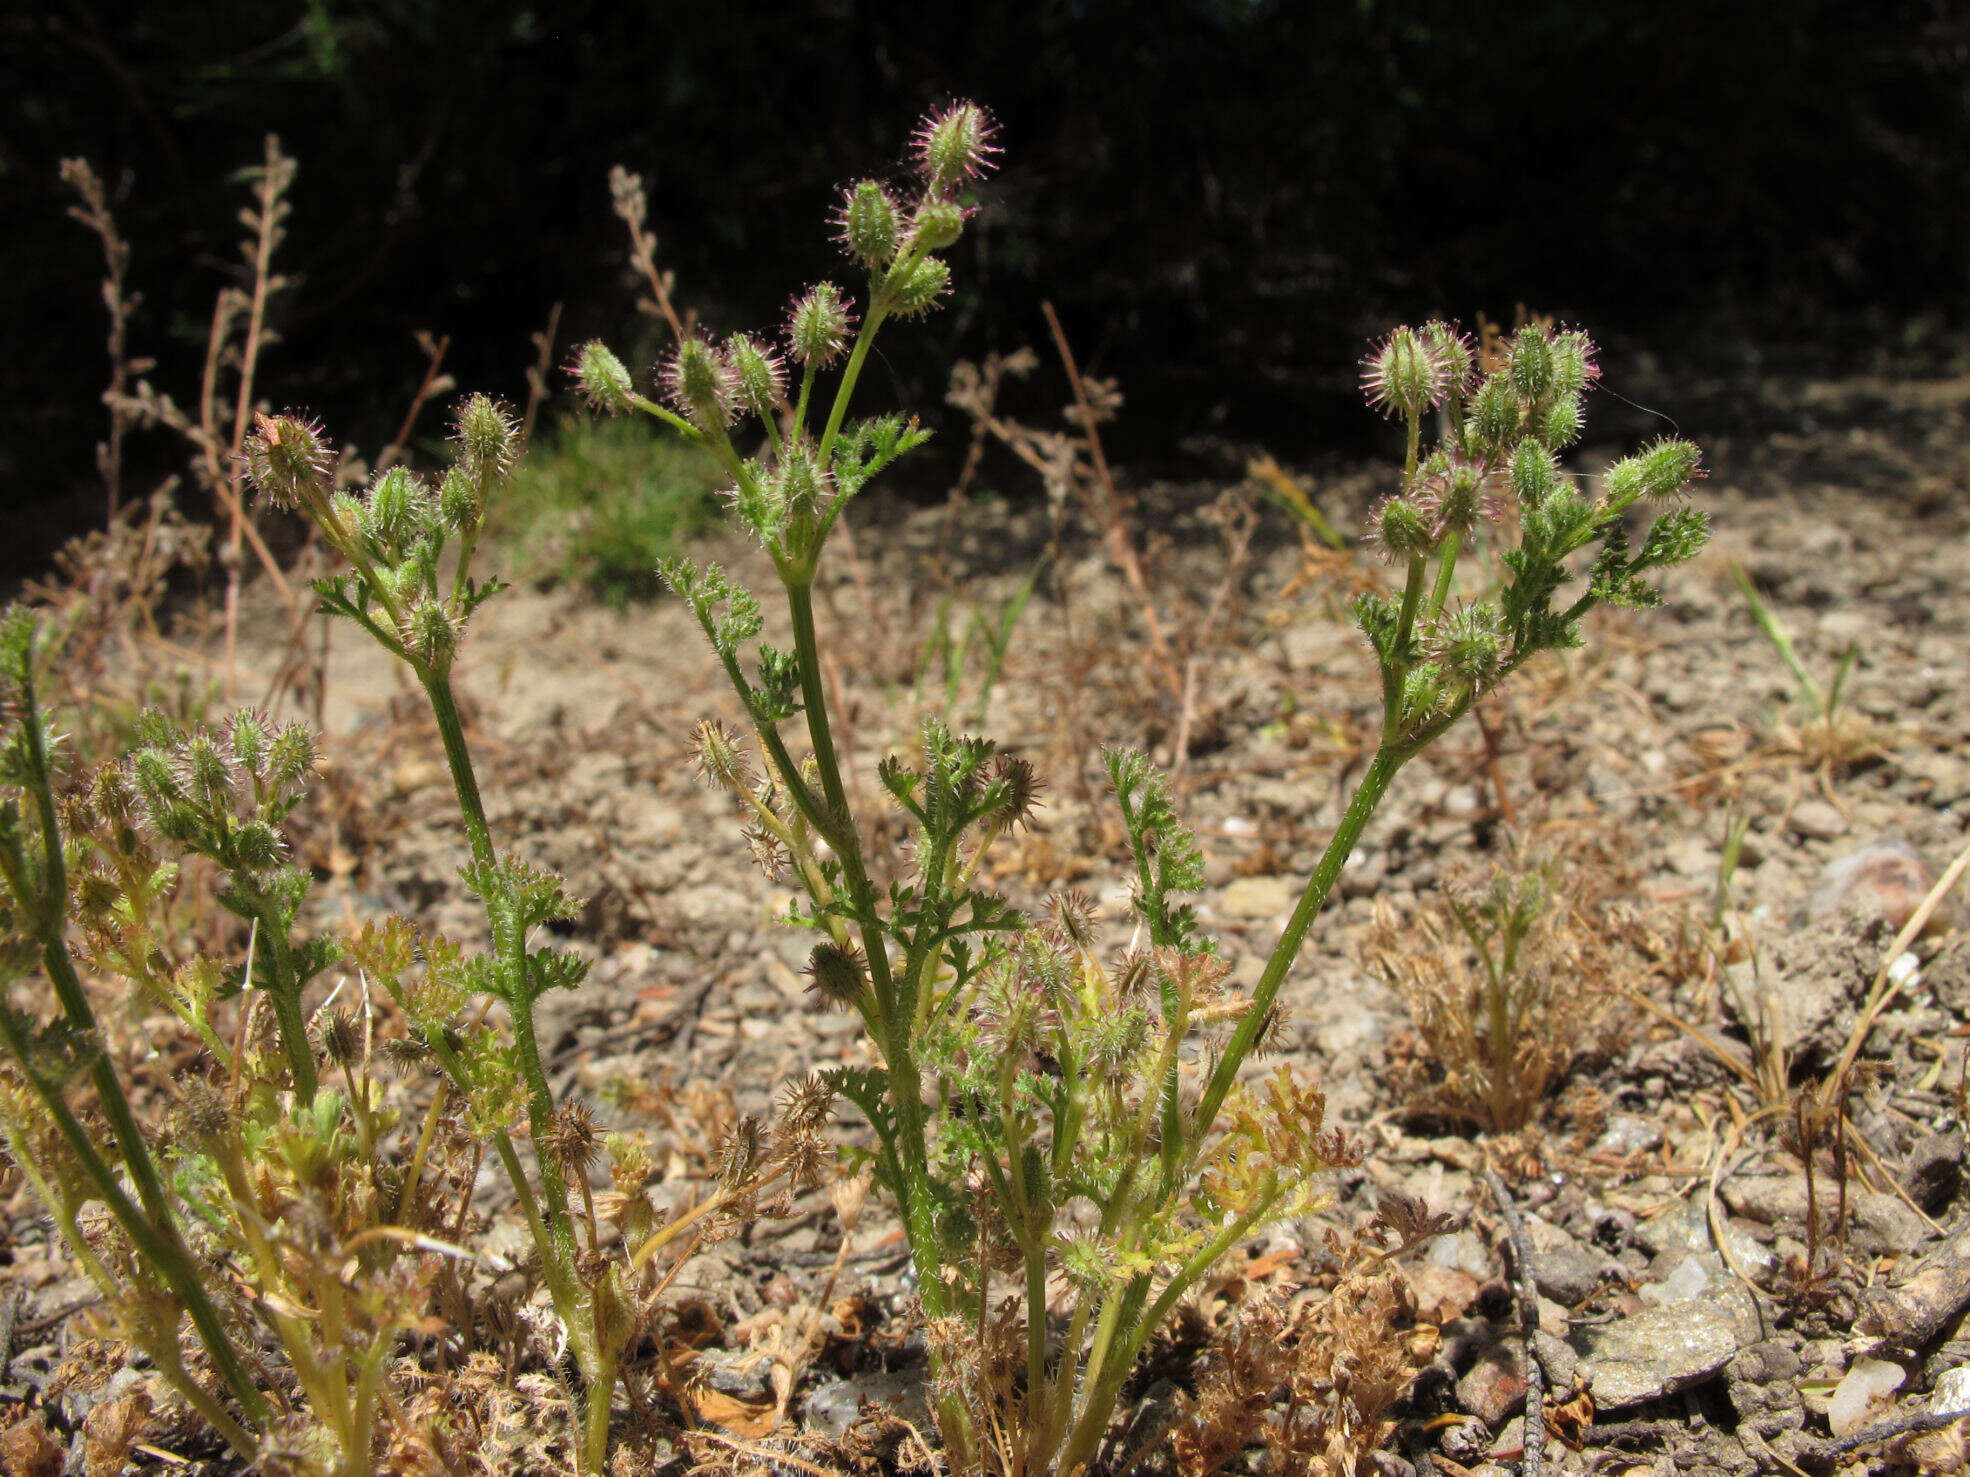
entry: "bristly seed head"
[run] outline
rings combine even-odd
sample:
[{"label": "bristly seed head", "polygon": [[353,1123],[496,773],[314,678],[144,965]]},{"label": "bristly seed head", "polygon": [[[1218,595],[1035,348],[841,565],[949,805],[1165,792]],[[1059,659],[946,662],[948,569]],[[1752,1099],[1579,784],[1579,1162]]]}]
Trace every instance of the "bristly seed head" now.
[{"label": "bristly seed head", "polygon": [[805,971],[810,977],[810,990],[837,1007],[852,1007],[860,998],[866,982],[865,966],[860,954],[855,949],[823,941],[815,946]]},{"label": "bristly seed head", "polygon": [[911,226],[911,241],[916,248],[929,252],[944,250],[958,241],[971,212],[953,202],[940,200],[927,200],[917,211]]},{"label": "bristly seed head", "polygon": [[577,1098],[563,1103],[556,1113],[546,1148],[570,1177],[585,1177],[598,1158],[602,1145],[592,1114],[584,1102]]},{"label": "bristly seed head", "polygon": [[518,425],[511,413],[497,401],[484,394],[473,394],[461,404],[454,418],[453,439],[456,461],[475,482],[483,486],[501,482],[511,474],[519,453]]},{"label": "bristly seed head", "polygon": [[339,1067],[352,1065],[358,1060],[361,1050],[361,1035],[351,1018],[339,1010],[327,1012],[322,1018],[318,1026],[319,1041],[323,1054],[329,1062]]},{"label": "bristly seed head", "polygon": [[896,257],[903,238],[903,214],[900,206],[888,189],[875,180],[862,180],[845,191],[834,217],[835,235],[846,252],[872,271],[885,267]]},{"label": "bristly seed head", "polygon": [[925,315],[939,306],[950,285],[951,273],[949,265],[940,258],[926,257],[916,262],[899,278],[893,274],[886,288],[891,295],[893,311],[897,316],[907,318]]},{"label": "bristly seed head", "polygon": [[567,371],[575,378],[580,393],[589,409],[613,415],[631,408],[634,391],[632,377],[623,362],[601,341],[593,340],[581,346]]},{"label": "bristly seed head", "polygon": [[1414,500],[1392,495],[1384,501],[1371,517],[1368,541],[1384,559],[1394,561],[1428,553],[1435,543],[1430,521],[1425,511]]},{"label": "bristly seed head", "polygon": [[255,413],[255,430],[248,436],[242,453],[245,475],[259,493],[276,507],[292,510],[320,501],[331,488],[336,459],[325,440],[320,422],[294,413],[273,417]]},{"label": "bristly seed head", "polygon": [[835,284],[825,282],[814,285],[794,300],[789,307],[786,334],[790,357],[804,368],[820,369],[829,367],[845,352],[854,321],[849,301]]},{"label": "bristly seed head", "polygon": [[998,128],[989,113],[977,104],[965,100],[941,112],[925,115],[911,141],[913,161],[929,195],[942,197],[993,170],[999,149],[994,140]]},{"label": "bristly seed head", "polygon": [[749,792],[756,781],[752,760],[738,733],[721,720],[714,718],[701,721],[694,730],[693,745],[701,780],[708,784],[721,785],[736,791]]},{"label": "bristly seed head", "polygon": [[1395,328],[1364,362],[1361,384],[1369,404],[1384,414],[1416,416],[1443,403],[1451,391],[1452,362],[1441,352],[1433,352],[1431,346],[1411,328],[1403,326]]},{"label": "bristly seed head", "polygon": [[736,385],[739,400],[751,413],[763,420],[770,419],[785,400],[787,380],[785,362],[777,351],[760,343],[749,334],[737,334],[727,340],[724,350],[726,362]]},{"label": "bristly seed head", "polygon": [[1062,939],[1079,949],[1092,947],[1096,914],[1096,903],[1086,892],[1076,889],[1068,889],[1051,895],[1049,906],[1054,927]]},{"label": "bristly seed head", "polygon": [[661,377],[665,395],[677,412],[701,430],[723,432],[736,418],[738,389],[732,369],[723,356],[701,337],[694,336],[684,339],[662,366]]}]

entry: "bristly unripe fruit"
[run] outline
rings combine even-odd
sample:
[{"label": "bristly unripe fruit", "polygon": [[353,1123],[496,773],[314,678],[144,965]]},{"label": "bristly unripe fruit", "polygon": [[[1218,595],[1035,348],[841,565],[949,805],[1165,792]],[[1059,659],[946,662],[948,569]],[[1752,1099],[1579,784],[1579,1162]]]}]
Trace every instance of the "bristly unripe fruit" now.
[{"label": "bristly unripe fruit", "polygon": [[297,722],[277,728],[269,746],[266,769],[269,782],[282,789],[290,789],[300,783],[314,767],[317,756],[315,736],[307,727]]},{"label": "bristly unripe fruit", "polygon": [[1539,432],[1539,439],[1546,445],[1557,450],[1569,447],[1579,438],[1584,424],[1584,415],[1580,396],[1576,393],[1565,393],[1558,398],[1547,412]]},{"label": "bristly unripe fruit", "polygon": [[911,236],[913,246],[927,252],[941,251],[954,244],[961,237],[969,212],[955,203],[941,200],[927,200],[917,211],[912,223]]},{"label": "bristly unripe fruit", "polygon": [[1482,383],[1472,400],[1467,425],[1467,434],[1476,452],[1493,457],[1502,456],[1519,423],[1520,411],[1509,385],[1503,375],[1492,375]]},{"label": "bristly unripe fruit", "polygon": [[361,524],[363,533],[375,544],[401,546],[410,543],[416,533],[421,489],[412,474],[404,467],[393,467],[377,478],[368,493]]},{"label": "bristly unripe fruit", "polygon": [[259,715],[250,709],[241,709],[232,716],[227,729],[228,744],[234,759],[247,774],[256,778],[263,778],[270,740],[264,722]]},{"label": "bristly unripe fruit", "polygon": [[443,522],[454,531],[462,532],[477,525],[483,520],[486,509],[482,485],[476,482],[459,467],[455,466],[447,471],[438,491],[438,509]]},{"label": "bristly unripe fruit", "polygon": [[740,403],[762,420],[770,418],[784,401],[786,393],[786,371],[784,361],[776,351],[761,344],[750,335],[740,334],[729,338],[724,349],[726,361],[736,385]]},{"label": "bristly unripe fruit", "polygon": [[1600,377],[1600,370],[1596,360],[1598,349],[1589,336],[1582,330],[1564,330],[1553,340],[1555,388],[1563,395],[1581,393]]},{"label": "bristly unripe fruit", "polygon": [[519,452],[518,426],[514,418],[499,402],[484,394],[474,394],[466,399],[457,411],[454,423],[455,460],[475,481],[488,486],[504,480],[511,473]]},{"label": "bristly unripe fruit", "polygon": [[834,363],[846,349],[853,322],[849,301],[833,283],[822,282],[813,286],[793,301],[789,309],[786,332],[790,356],[805,368],[822,369]]},{"label": "bristly unripe fruit", "polygon": [[1699,448],[1687,441],[1664,439],[1615,464],[1605,475],[1606,498],[1611,509],[1620,510],[1643,498],[1666,500],[1687,493],[1689,483],[1702,475]]},{"label": "bristly unripe fruit", "polygon": [[939,258],[928,257],[914,263],[900,278],[887,285],[893,296],[893,310],[899,317],[912,317],[926,314],[937,307],[949,286],[951,275],[949,265]]},{"label": "bristly unripe fruit", "polygon": [[453,618],[442,602],[425,598],[405,612],[398,634],[406,650],[414,660],[428,667],[442,667],[455,652],[459,634]]},{"label": "bristly unripe fruit", "polygon": [[901,207],[885,187],[874,180],[862,180],[845,192],[835,218],[837,236],[845,250],[871,270],[886,267],[896,256],[903,237],[903,217]]},{"label": "bristly unripe fruit", "polygon": [[1415,416],[1442,403],[1450,389],[1447,366],[1414,330],[1404,325],[1397,328],[1365,359],[1361,383],[1369,405],[1387,415],[1402,414]]},{"label": "bristly unripe fruit", "polygon": [[1399,559],[1427,553],[1435,543],[1429,520],[1422,509],[1409,499],[1397,496],[1387,499],[1372,517],[1369,537],[1372,544],[1388,559]]},{"label": "bristly unripe fruit", "polygon": [[822,942],[814,947],[806,972],[811,978],[810,988],[833,1004],[845,1007],[852,1006],[860,998],[865,982],[864,964],[855,949],[842,947],[831,942]]},{"label": "bristly unripe fruit", "polygon": [[1421,332],[1426,347],[1436,364],[1449,394],[1458,398],[1467,393],[1475,361],[1471,341],[1451,324],[1438,319],[1425,324]]},{"label": "bristly unripe fruit", "polygon": [[245,443],[243,454],[245,475],[261,495],[278,507],[291,510],[315,502],[325,495],[332,484],[335,458],[325,441],[319,422],[292,414],[271,417],[255,414],[256,427]]},{"label": "bristly unripe fruit", "polygon": [[961,102],[940,113],[927,114],[910,141],[915,165],[929,195],[944,196],[995,168],[994,156],[1000,151],[993,141],[997,127],[988,113],[974,102]]},{"label": "bristly unripe fruit", "polygon": [[590,409],[613,415],[631,408],[634,394],[632,377],[623,362],[601,341],[593,340],[581,346],[569,370],[576,380],[579,391]]},{"label": "bristly unripe fruit", "polygon": [[1535,325],[1528,325],[1517,332],[1511,340],[1507,372],[1513,390],[1526,401],[1541,400],[1555,388],[1557,368],[1553,344],[1544,331]]},{"label": "bristly unripe fruit", "polygon": [[225,808],[230,806],[232,798],[232,776],[224,757],[208,735],[201,732],[193,735],[186,743],[182,751],[182,772],[187,787],[194,798],[211,808]]},{"label": "bristly unripe fruit", "polygon": [[1559,485],[1560,471],[1552,452],[1536,440],[1526,439],[1516,449],[1508,468],[1507,476],[1522,506],[1535,509],[1546,500]]},{"label": "bristly unripe fruit", "polygon": [[663,367],[662,378],[666,396],[679,413],[701,430],[723,432],[734,420],[736,388],[728,363],[705,340],[694,336],[683,340]]}]

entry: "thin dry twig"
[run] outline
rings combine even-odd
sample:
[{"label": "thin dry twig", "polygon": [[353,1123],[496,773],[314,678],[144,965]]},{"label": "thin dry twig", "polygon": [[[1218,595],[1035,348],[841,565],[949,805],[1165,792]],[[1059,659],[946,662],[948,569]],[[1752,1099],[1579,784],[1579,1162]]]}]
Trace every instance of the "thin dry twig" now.
[{"label": "thin dry twig", "polygon": [[620,165],[611,168],[609,179],[614,211],[629,230],[631,241],[631,259],[639,274],[650,287],[653,296],[639,299],[636,307],[650,316],[663,318],[679,343],[687,336],[687,326],[673,306],[671,291],[674,286],[674,273],[660,270],[655,263],[656,237],[644,228],[647,217],[647,197],[642,176]]},{"label": "thin dry twig", "polygon": [[108,438],[96,447],[96,465],[106,487],[108,519],[113,521],[121,511],[122,443],[133,418],[126,402],[131,377],[151,368],[151,361],[128,358],[128,324],[142,297],[127,290],[126,281],[132,249],[117,230],[103,184],[85,157],[62,160],[59,175],[79,195],[81,203],[69,207],[68,214],[95,234],[102,243],[106,270],[101,289],[109,321],[106,346],[111,368],[111,380],[103,398],[110,411]]},{"label": "thin dry twig", "polygon": [[1110,556],[1124,575],[1138,601],[1150,643],[1165,681],[1173,694],[1181,694],[1183,686],[1134,541],[1130,538],[1126,517],[1127,508],[1116,487],[1098,431],[1099,416],[1090,401],[1085,383],[1052,302],[1046,300],[1041,306],[1075,399],[1075,418],[1083,434],[1100,496],[1096,509]]},{"label": "thin dry twig", "polygon": [[450,343],[449,335],[437,339],[427,330],[418,330],[413,337],[426,357],[426,368],[418,388],[414,393],[398,431],[378,457],[375,468],[378,473],[386,470],[401,458],[423,408],[431,398],[445,393],[455,385],[452,377],[441,373],[441,367]]},{"label": "thin dry twig", "polygon": [[564,304],[558,300],[552,306],[545,327],[529,337],[537,350],[536,361],[527,371],[528,397],[520,429],[519,442],[522,449],[529,445],[540,407],[550,393],[548,377],[553,367],[553,354]]},{"label": "thin dry twig", "polygon": [[1540,1477],[1545,1439],[1543,1406],[1545,1375],[1537,1346],[1539,1316],[1530,1246],[1515,1202],[1495,1169],[1486,1164],[1483,1171],[1485,1182],[1506,1224],[1514,1266],[1514,1288],[1526,1351],[1525,1432],[1521,1477]]}]

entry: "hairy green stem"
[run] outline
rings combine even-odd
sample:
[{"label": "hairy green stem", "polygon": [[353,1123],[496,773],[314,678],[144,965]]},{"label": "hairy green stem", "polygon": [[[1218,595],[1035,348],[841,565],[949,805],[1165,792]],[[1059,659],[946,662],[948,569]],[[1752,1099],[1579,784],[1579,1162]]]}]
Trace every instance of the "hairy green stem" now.
[{"label": "hairy green stem", "polygon": [[1410,751],[1392,749],[1385,745],[1375,754],[1277,942],[1252,995],[1252,1006],[1245,1012],[1226,1047],[1191,1119],[1196,1128],[1186,1160],[1193,1162],[1233,1083],[1291,966],[1297,958],[1311,924],[1324,905],[1363,830]]}]

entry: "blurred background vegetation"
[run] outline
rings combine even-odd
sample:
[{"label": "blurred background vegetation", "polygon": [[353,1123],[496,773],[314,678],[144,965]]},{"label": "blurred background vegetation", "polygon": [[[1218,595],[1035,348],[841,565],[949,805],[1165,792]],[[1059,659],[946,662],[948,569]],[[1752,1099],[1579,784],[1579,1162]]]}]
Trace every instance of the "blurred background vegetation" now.
[{"label": "blurred background vegetation", "polygon": [[[1038,303],[1056,302],[1087,365],[1120,377],[1129,397],[1113,449],[1142,463],[1178,463],[1200,434],[1261,440],[1282,455],[1368,436],[1351,384],[1363,339],[1393,317],[1509,315],[1519,300],[1692,367],[1781,352],[1826,364],[1960,324],[1970,266],[1970,12],[1952,0],[1632,5],[1122,0],[976,0],[973,4],[523,5],[490,0],[44,1],[0,19],[0,495],[17,532],[3,555],[16,574],[101,513],[90,450],[102,433],[104,368],[99,245],[66,215],[58,159],[85,154],[105,176],[144,300],[131,339],[166,389],[195,384],[215,288],[238,270],[239,167],[257,162],[268,131],[300,162],[264,391],[374,449],[393,432],[424,368],[413,332],[447,334],[456,382],[523,400],[533,334],[561,302],[560,344],[633,333],[635,291],[606,179],[612,163],[639,170],[678,298],[720,330],[773,322],[790,287],[829,272],[851,281],[818,225],[839,183],[884,168],[923,107],[970,94],[1000,114],[1010,162],[959,257],[956,311],[885,341],[874,390],[938,408],[951,359],[1046,340]],[[183,463],[179,446],[156,432],[131,443],[132,490]],[[579,449],[598,466],[614,455],[606,435]]]}]

